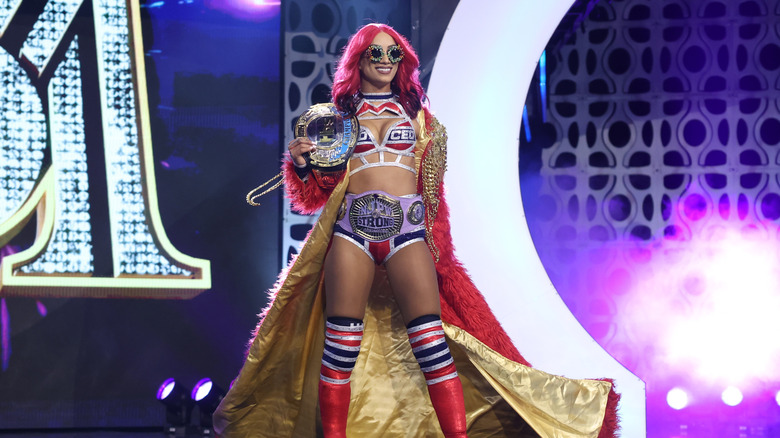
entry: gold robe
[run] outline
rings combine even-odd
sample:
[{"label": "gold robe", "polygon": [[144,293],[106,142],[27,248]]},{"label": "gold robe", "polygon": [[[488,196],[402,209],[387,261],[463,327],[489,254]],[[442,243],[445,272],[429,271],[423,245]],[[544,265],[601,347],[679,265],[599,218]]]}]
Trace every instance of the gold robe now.
[{"label": "gold robe", "polygon": [[[450,308],[462,307],[461,316],[471,308],[487,307],[452,253],[446,204],[441,196],[441,180],[444,168],[442,154],[446,154],[446,132],[422,110],[418,118],[422,132],[418,140],[416,165],[427,212],[428,243],[436,257],[442,298],[444,329],[464,390],[468,433],[471,438],[494,437],[599,438],[611,391],[613,400],[608,417],[615,421],[614,405],[617,398],[610,382],[597,380],[574,380],[552,375],[511,360],[489,347],[469,332],[478,332],[485,339],[496,333],[508,338],[494,319],[490,328],[480,330],[463,318],[446,319]],[[317,404],[321,357],[324,343],[323,263],[332,232],[348,183],[348,173],[333,189],[299,255],[282,274],[274,290],[275,296],[256,332],[239,375],[214,415],[214,426],[220,437],[322,437]],[[393,297],[384,269],[378,266],[364,320],[365,326],[361,349],[351,380],[352,395],[349,413],[347,435],[357,437],[434,437],[442,434],[428,395],[425,380],[411,351],[402,318]],[[466,279],[454,283],[441,279],[452,271]],[[459,297],[462,288],[473,288],[468,298]],[[601,436],[613,436],[615,426],[610,427]]]}]

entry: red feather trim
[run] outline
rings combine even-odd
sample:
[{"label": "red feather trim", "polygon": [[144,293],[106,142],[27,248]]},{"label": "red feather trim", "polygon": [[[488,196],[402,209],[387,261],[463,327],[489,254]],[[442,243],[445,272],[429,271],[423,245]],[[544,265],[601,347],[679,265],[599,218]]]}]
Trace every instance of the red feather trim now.
[{"label": "red feather trim", "polygon": [[620,429],[618,411],[618,404],[621,397],[616,391],[614,381],[611,379],[599,379],[601,380],[610,382],[612,386],[608,397],[605,415],[598,438],[616,438]]},{"label": "red feather trim", "polygon": [[284,182],[286,194],[291,203],[292,210],[302,214],[314,214],[325,205],[332,191],[324,189],[317,184],[311,175],[304,181],[299,178],[295,171],[295,168],[289,156],[286,156],[283,162],[282,168],[284,176]]},{"label": "red feather trim", "polygon": [[490,309],[482,294],[477,289],[461,263],[455,258],[450,228],[448,207],[441,188],[440,202],[433,230],[433,239],[440,251],[440,259],[436,266],[439,279],[440,297],[443,320],[465,330],[489,347],[505,357],[527,366],[531,366],[521,355]]}]

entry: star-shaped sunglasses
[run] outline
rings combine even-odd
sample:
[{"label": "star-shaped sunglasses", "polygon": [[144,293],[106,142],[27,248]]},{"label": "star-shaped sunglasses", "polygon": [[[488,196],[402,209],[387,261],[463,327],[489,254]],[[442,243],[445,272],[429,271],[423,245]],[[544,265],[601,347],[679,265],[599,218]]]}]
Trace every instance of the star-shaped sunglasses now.
[{"label": "star-shaped sunglasses", "polygon": [[[384,57],[385,51],[381,45],[371,44],[366,50],[366,55],[372,63],[380,63]],[[389,61],[393,64],[399,63],[404,58],[404,51],[399,45],[392,45],[387,48],[387,56]]]}]

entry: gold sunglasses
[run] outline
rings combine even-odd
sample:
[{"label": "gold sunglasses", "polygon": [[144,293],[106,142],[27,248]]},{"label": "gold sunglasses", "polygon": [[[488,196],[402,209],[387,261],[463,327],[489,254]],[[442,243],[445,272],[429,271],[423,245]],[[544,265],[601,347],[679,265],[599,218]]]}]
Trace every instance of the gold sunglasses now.
[{"label": "gold sunglasses", "polygon": [[[371,44],[366,50],[366,55],[372,63],[380,63],[384,57],[385,51],[381,45]],[[393,45],[388,47],[386,52],[389,61],[393,64],[399,63],[404,58],[404,51],[399,45]]]}]

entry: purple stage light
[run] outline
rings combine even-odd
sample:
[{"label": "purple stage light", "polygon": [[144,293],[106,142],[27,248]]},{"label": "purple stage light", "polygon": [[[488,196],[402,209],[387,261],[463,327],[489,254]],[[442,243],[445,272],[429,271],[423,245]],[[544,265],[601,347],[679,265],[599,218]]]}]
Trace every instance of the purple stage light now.
[{"label": "purple stage light", "polygon": [[675,240],[655,242],[651,248],[652,256],[648,262],[635,266],[635,275],[621,296],[616,296],[618,324],[623,324],[638,342],[652,349],[653,355],[644,358],[642,374],[650,374],[656,382],[683,376],[688,385],[698,387],[715,385],[728,382],[748,392],[761,382],[773,382],[777,380],[776,370],[780,367],[780,343],[766,343],[766,334],[780,332],[780,319],[776,316],[780,305],[780,258],[775,241],[766,238],[765,227],[745,227],[743,223],[726,223],[692,234],[682,246]]},{"label": "purple stage light", "polygon": [[667,404],[672,408],[676,410],[680,410],[686,408],[689,403],[689,399],[688,395],[685,390],[677,387],[670,390],[667,394]]},{"label": "purple stage light", "polygon": [[722,400],[726,405],[731,406],[736,406],[740,404],[743,400],[743,395],[741,391],[737,388],[733,386],[730,386],[723,391],[721,396]]},{"label": "purple stage light", "polygon": [[204,3],[208,8],[221,11],[239,19],[256,22],[263,22],[271,19],[280,14],[281,8],[281,2],[277,0],[205,0]]},{"label": "purple stage light", "polygon": [[203,378],[194,386],[190,397],[199,408],[200,426],[204,428],[209,429],[213,426],[212,421],[212,415],[221,401],[224,397],[225,391],[217,385],[213,383],[210,378]]},{"label": "purple stage light", "polygon": [[2,370],[6,371],[8,367],[11,353],[10,338],[10,319],[5,298],[0,298],[0,343],[1,357],[0,361],[2,365]]},{"label": "purple stage light", "polygon": [[191,397],[194,401],[198,402],[204,399],[211,391],[213,386],[213,382],[208,378],[204,378],[199,381],[194,387],[191,393]]},{"label": "purple stage light", "polygon": [[162,383],[159,388],[157,394],[157,399],[161,401],[166,399],[170,395],[174,388],[176,384],[175,380],[173,378],[169,378]]},{"label": "purple stage light", "polygon": [[775,399],[777,404],[780,406],[780,392],[779,390],[776,394]]},{"label": "purple stage light", "polygon": [[157,398],[165,407],[166,412],[165,417],[166,419],[165,428],[170,436],[182,436],[180,434],[185,432],[185,428],[190,422],[192,410],[194,406],[194,402],[188,397],[189,391],[180,384],[177,384],[174,378],[168,378],[160,386],[157,392]]},{"label": "purple stage light", "polygon": [[41,301],[37,300],[36,299],[36,304],[38,312],[40,316],[44,317],[47,315],[48,311],[46,307]]}]

